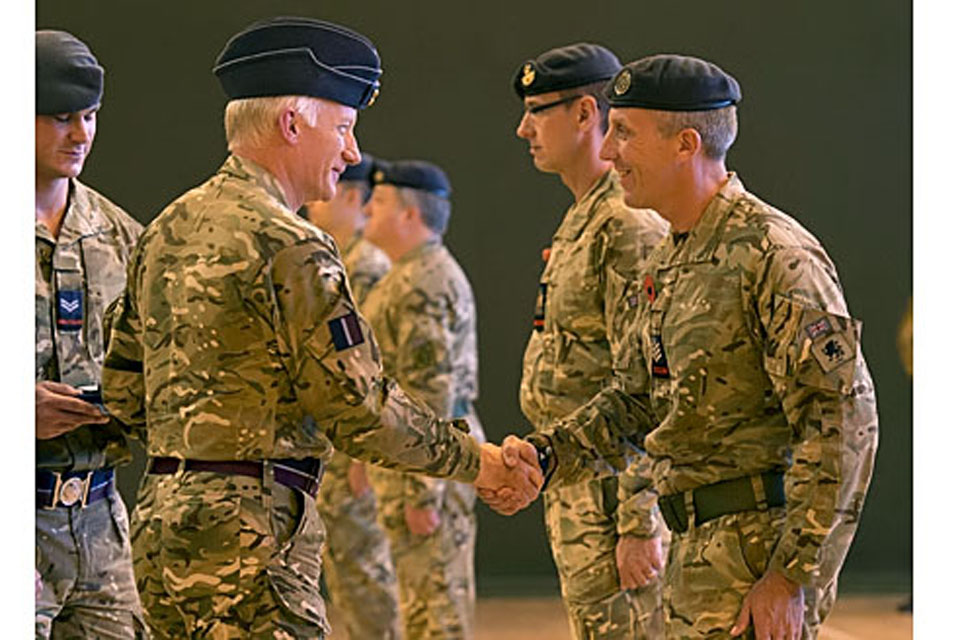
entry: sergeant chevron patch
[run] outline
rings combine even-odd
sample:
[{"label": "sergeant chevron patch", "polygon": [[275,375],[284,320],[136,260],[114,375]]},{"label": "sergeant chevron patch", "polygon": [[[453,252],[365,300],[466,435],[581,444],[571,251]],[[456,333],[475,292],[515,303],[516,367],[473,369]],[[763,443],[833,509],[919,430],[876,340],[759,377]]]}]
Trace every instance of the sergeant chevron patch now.
[{"label": "sergeant chevron patch", "polygon": [[83,290],[62,290],[57,292],[57,328],[61,331],[79,331],[83,325]]}]

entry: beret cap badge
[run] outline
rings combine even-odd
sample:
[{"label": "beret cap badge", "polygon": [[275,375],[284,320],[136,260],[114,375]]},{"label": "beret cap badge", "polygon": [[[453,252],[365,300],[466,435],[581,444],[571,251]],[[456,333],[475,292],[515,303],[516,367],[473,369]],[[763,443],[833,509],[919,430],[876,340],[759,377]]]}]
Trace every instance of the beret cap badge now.
[{"label": "beret cap badge", "polygon": [[623,69],[618,75],[614,83],[614,91],[616,95],[623,95],[630,89],[631,83],[630,69]]},{"label": "beret cap badge", "polygon": [[528,63],[523,66],[523,74],[521,78],[521,82],[524,87],[528,87],[534,82],[536,75],[535,71],[533,68],[532,64]]},{"label": "beret cap badge", "polygon": [[373,181],[376,183],[381,183],[384,181],[385,175],[382,170],[377,170],[373,175]]},{"label": "beret cap badge", "polygon": [[378,97],[380,92],[380,88],[375,88],[372,93],[366,105],[366,107],[372,106]]}]

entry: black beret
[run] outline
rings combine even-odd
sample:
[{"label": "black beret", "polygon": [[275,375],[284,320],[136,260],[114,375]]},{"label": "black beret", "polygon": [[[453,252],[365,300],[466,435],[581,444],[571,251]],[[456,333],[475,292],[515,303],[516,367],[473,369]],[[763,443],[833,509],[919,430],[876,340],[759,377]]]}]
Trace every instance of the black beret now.
[{"label": "black beret", "polygon": [[646,57],[629,63],[605,86],[605,94],[612,107],[634,107],[670,111],[701,111],[717,109],[736,104],[741,100],[741,90],[736,80],[714,64],[697,58],[672,54],[662,54]]},{"label": "black beret", "polygon": [[444,198],[449,198],[452,191],[450,183],[444,171],[434,164],[425,161],[413,160],[406,160],[387,162],[378,159],[373,174],[373,184],[385,184],[425,191]]},{"label": "black beret", "polygon": [[522,98],[529,96],[581,86],[610,79],[619,71],[622,65],[616,56],[611,51],[600,45],[589,43],[577,43],[570,45],[552,49],[533,59],[525,61],[515,74],[513,86],[518,96]]},{"label": "black beret", "polygon": [[371,176],[376,160],[370,155],[365,152],[361,154],[361,163],[353,165],[348,165],[344,172],[340,174],[339,181],[367,182],[372,184]]},{"label": "black beret", "polygon": [[294,17],[276,17],[255,23],[230,39],[216,61],[213,70],[229,99],[290,95],[300,95],[327,99],[351,107],[362,109],[372,104],[378,93],[382,71],[377,50],[367,38],[343,26],[310,18]]},{"label": "black beret", "polygon": [[55,30],[38,30],[36,34],[36,114],[47,115],[77,112],[97,105],[101,102],[103,87],[103,69],[86,44],[67,32]]}]

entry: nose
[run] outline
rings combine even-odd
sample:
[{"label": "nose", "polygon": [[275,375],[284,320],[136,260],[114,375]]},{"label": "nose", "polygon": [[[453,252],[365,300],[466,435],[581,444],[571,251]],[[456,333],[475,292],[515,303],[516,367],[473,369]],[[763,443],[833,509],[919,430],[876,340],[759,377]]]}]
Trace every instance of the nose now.
[{"label": "nose", "polygon": [[609,161],[613,161],[617,159],[617,155],[616,145],[613,139],[612,128],[609,128],[606,133],[602,141],[599,155],[602,160]]},{"label": "nose", "polygon": [[87,122],[82,118],[74,118],[70,128],[70,137],[71,141],[77,144],[87,144],[92,140],[93,134],[93,125]]},{"label": "nose", "polygon": [[343,155],[345,161],[350,165],[355,165],[361,163],[361,155],[358,141],[355,136],[356,135],[352,132],[347,136],[347,140]]},{"label": "nose", "polygon": [[533,129],[530,120],[530,114],[528,111],[524,111],[519,123],[515,132],[518,138],[527,139],[531,137]]}]

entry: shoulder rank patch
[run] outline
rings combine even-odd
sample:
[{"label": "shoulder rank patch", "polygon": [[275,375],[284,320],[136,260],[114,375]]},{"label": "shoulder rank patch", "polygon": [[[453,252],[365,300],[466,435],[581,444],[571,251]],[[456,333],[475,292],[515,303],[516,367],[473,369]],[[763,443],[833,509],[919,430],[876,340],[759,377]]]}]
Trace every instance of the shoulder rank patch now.
[{"label": "shoulder rank patch", "polygon": [[83,290],[61,290],[57,292],[57,326],[58,330],[67,332],[78,331],[83,327]]},{"label": "shoulder rank patch", "polygon": [[548,283],[544,282],[539,282],[539,290],[536,302],[535,311],[533,321],[533,326],[536,331],[542,332],[544,328],[545,316],[545,308]]},{"label": "shoulder rank patch", "polygon": [[670,378],[670,372],[662,342],[661,336],[654,333],[651,337],[652,352],[651,357],[651,372],[654,377],[668,379]]},{"label": "shoulder rank patch", "polygon": [[341,351],[358,345],[364,343],[364,338],[357,315],[354,311],[333,319],[328,322],[329,327],[336,351]]}]

